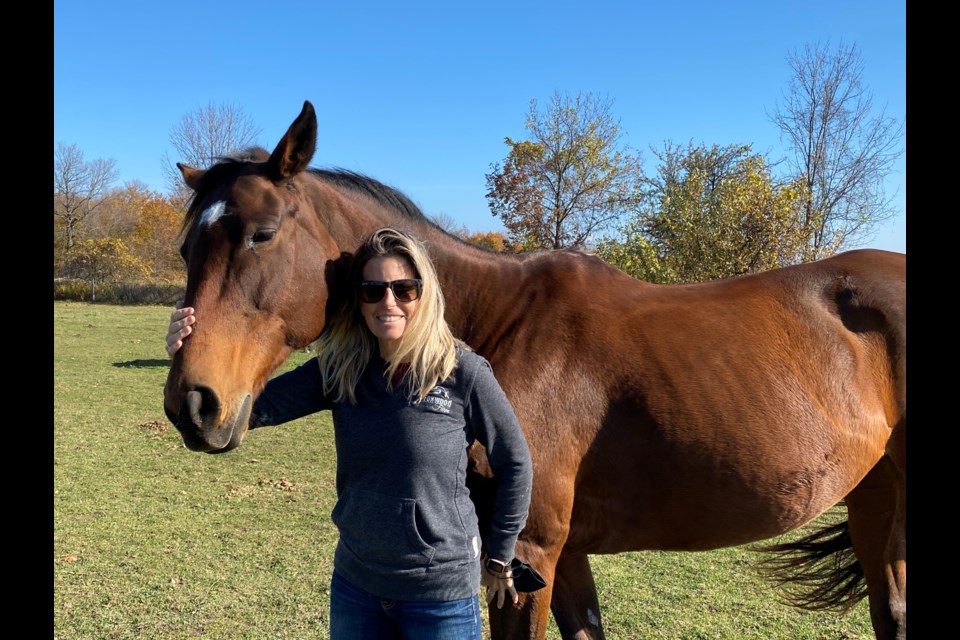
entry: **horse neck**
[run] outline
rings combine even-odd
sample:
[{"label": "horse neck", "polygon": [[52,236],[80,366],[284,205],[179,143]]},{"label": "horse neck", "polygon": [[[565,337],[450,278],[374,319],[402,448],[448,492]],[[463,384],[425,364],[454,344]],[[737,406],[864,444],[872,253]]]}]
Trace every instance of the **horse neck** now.
[{"label": "horse neck", "polygon": [[426,244],[437,271],[446,304],[446,317],[453,333],[475,348],[483,344],[496,344],[500,337],[497,332],[502,323],[489,321],[493,318],[516,311],[512,298],[505,293],[514,290],[520,281],[520,261],[514,256],[487,251],[458,240],[426,220],[406,217],[369,199],[347,192],[326,191],[322,194],[315,194],[315,208],[318,213],[332,211],[337,213],[321,221],[342,251],[352,252],[368,234],[381,227],[390,226],[411,232]]},{"label": "horse neck", "polygon": [[483,346],[497,344],[503,336],[503,327],[509,327],[511,323],[503,320],[518,312],[512,292],[516,292],[521,282],[521,261],[515,256],[491,252],[468,245],[448,236],[435,236],[428,246],[437,270],[446,305],[446,318],[454,334],[478,350],[483,350]]}]

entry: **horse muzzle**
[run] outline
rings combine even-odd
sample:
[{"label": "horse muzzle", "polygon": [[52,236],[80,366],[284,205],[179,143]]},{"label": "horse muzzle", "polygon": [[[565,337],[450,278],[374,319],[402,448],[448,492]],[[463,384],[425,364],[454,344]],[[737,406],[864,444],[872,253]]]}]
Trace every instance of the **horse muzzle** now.
[{"label": "horse muzzle", "polygon": [[[172,394],[166,392],[164,407],[167,417],[179,432],[187,449],[197,452],[214,453],[225,453],[238,447],[246,434],[252,405],[252,398],[249,393],[244,395],[236,410],[223,411],[223,404],[216,392],[207,386],[197,385]],[[172,409],[170,405],[177,405],[178,409]]]}]

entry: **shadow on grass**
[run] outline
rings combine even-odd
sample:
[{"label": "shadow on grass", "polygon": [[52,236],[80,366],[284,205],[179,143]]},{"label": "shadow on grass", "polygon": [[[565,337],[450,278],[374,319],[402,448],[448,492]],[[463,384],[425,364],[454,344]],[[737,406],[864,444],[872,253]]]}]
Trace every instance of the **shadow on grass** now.
[{"label": "shadow on grass", "polygon": [[171,362],[169,359],[140,359],[123,362],[117,362],[113,363],[113,367],[124,368],[135,368],[158,367],[169,367]]}]

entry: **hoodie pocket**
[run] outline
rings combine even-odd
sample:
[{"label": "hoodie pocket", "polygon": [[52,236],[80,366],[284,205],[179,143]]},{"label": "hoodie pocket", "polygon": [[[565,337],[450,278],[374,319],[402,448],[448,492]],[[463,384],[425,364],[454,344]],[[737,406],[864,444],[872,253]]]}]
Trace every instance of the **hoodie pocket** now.
[{"label": "hoodie pocket", "polygon": [[339,531],[341,542],[365,564],[380,565],[401,569],[428,566],[434,557],[435,550],[422,539],[416,527],[416,499],[399,498],[359,489],[345,490],[330,516]]}]

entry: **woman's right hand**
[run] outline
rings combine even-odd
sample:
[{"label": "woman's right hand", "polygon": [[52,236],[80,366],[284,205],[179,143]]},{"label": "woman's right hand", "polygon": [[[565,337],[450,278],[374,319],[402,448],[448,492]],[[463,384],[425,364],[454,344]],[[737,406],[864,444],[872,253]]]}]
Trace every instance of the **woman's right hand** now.
[{"label": "woman's right hand", "polygon": [[495,575],[489,572],[486,568],[485,560],[481,564],[481,583],[486,589],[486,596],[487,604],[491,605],[495,599],[498,609],[502,609],[503,605],[507,598],[514,604],[518,604],[519,598],[518,593],[515,588],[511,569],[507,568],[503,574],[499,575]]},{"label": "woman's right hand", "polygon": [[171,358],[177,350],[179,350],[183,343],[182,340],[192,333],[193,329],[192,326],[196,321],[194,308],[190,307],[176,308],[171,314],[170,322],[166,339],[166,351]]}]

